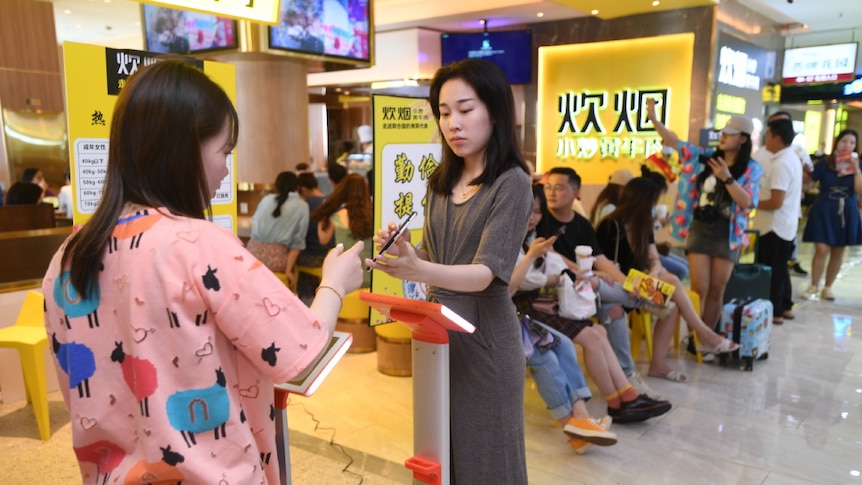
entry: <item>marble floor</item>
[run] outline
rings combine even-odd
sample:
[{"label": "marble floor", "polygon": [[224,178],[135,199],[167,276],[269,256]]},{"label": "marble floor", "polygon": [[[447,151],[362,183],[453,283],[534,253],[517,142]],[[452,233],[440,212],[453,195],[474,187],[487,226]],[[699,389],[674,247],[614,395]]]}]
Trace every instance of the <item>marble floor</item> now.
[{"label": "marble floor", "polygon": [[[690,377],[690,382],[682,384],[646,377],[647,384],[675,406],[668,414],[644,423],[612,426],[620,441],[613,447],[593,447],[584,455],[577,455],[566,445],[563,433],[546,410],[532,380],[528,376],[525,406],[528,472],[531,484],[821,484],[862,483],[862,332],[853,333],[853,324],[862,319],[862,249],[849,251],[839,280],[834,285],[836,302],[796,300],[796,319],[774,328],[769,360],[756,363],[753,373],[697,362],[672,350],[667,359]],[[312,398],[293,398],[288,408],[294,484],[373,484],[410,483],[410,475],[401,464],[412,454],[412,379],[384,376],[376,370],[376,354],[348,354]],[[36,430],[9,432],[9,415],[26,427],[33,414],[16,403],[0,405],[0,483],[75,483],[27,478],[20,461],[43,461],[40,476],[70,476],[50,473],[52,468],[75,469],[70,447],[67,417],[61,403],[51,404],[55,435],[44,445],[36,439]],[[599,396],[587,405],[595,416],[603,414],[605,403]],[[795,296],[806,287],[808,278],[794,277]],[[806,270],[810,265],[810,247],[800,257]],[[646,375],[646,362],[638,363],[642,375]],[[10,453],[24,453],[13,460]]]}]

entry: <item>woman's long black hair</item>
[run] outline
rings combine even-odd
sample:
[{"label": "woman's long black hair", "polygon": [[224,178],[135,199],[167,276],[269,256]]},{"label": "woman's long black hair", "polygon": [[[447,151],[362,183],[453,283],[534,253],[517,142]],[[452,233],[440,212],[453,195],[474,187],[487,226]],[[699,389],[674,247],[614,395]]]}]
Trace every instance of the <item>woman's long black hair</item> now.
[{"label": "woman's long black hair", "polygon": [[[485,153],[485,170],[477,177],[471,181],[469,185],[491,184],[503,173],[510,168],[517,167],[529,174],[529,170],[517,145],[518,138],[515,123],[514,99],[510,85],[503,71],[495,64],[487,60],[470,59],[450,64],[439,69],[431,82],[429,97],[432,111],[439,126],[440,116],[440,92],[443,84],[454,79],[461,79],[474,89],[478,97],[487,108],[493,127]],[[445,142],[441,164],[429,178],[428,185],[433,192],[443,195],[449,195],[460,177],[464,167],[464,160],[453,152]]]},{"label": "woman's long black hair", "polygon": [[299,183],[298,176],[292,172],[287,171],[279,173],[276,179],[276,189],[278,194],[276,198],[276,206],[271,215],[276,218],[280,217],[282,204],[286,201],[290,193],[298,191]]},{"label": "woman's long black hair", "polygon": [[[746,141],[741,144],[738,150],[736,159],[733,165],[728,167],[732,177],[737,179],[744,174],[750,161],[753,147],[750,134],[742,132],[741,135],[746,137]],[[705,164],[705,168],[697,177],[697,186],[701,187],[706,178],[713,173],[709,164]],[[711,157],[716,159],[720,157],[724,158],[724,152],[720,149],[716,149],[713,153]]]},{"label": "woman's long black hair", "polygon": [[620,224],[620,230],[625,231],[628,242],[633,254],[634,262],[633,267],[640,270],[645,271],[649,269],[649,255],[650,237],[653,233],[653,220],[652,209],[659,199],[661,192],[660,187],[653,181],[643,177],[637,177],[627,183],[621,197],[620,203],[613,212],[605,218],[609,220],[617,220]]}]

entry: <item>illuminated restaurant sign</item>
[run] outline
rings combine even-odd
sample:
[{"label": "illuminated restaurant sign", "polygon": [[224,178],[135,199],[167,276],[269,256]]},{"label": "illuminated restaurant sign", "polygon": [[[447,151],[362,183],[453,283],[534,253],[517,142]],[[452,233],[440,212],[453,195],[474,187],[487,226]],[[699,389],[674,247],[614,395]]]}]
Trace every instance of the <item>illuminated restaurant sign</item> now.
[{"label": "illuminated restaurant sign", "polygon": [[785,50],[782,74],[783,84],[802,84],[851,81],[855,79],[855,75],[858,43],[852,43],[789,49]]},{"label": "illuminated restaurant sign", "polygon": [[621,41],[539,47],[539,62],[537,125],[537,170],[544,172],[556,166],[568,166],[577,170],[584,182],[605,184],[613,171],[623,167],[639,174],[639,166],[648,156],[661,151],[661,139],[646,115],[646,99],[656,99],[658,117],[683,139],[688,138],[689,111],[694,34],[679,34],[665,36]]},{"label": "illuminated restaurant sign", "polygon": [[724,32],[720,32],[718,38],[718,51],[713,67],[715,74],[714,96],[712,98],[712,123],[715,128],[722,128],[733,115],[744,115],[753,119],[763,117],[763,98],[761,90],[765,80],[774,77],[775,54],[763,48],[741,40]]},{"label": "illuminated restaurant sign", "polygon": [[141,2],[188,10],[192,10],[201,12],[271,24],[278,24],[279,0],[160,0]]}]

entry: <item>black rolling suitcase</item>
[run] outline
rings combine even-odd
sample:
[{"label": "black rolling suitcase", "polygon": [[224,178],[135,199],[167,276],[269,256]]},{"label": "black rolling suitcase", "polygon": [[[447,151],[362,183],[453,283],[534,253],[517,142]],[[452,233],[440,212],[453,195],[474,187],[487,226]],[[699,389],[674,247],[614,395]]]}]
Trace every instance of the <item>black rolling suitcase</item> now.
[{"label": "black rolling suitcase", "polygon": [[740,300],[745,299],[764,299],[769,300],[771,283],[771,267],[756,262],[757,253],[759,244],[759,231],[747,229],[746,233],[749,237],[750,243],[746,249],[740,251],[739,258],[733,269],[731,276],[726,286],[723,301],[727,303],[734,299]]}]

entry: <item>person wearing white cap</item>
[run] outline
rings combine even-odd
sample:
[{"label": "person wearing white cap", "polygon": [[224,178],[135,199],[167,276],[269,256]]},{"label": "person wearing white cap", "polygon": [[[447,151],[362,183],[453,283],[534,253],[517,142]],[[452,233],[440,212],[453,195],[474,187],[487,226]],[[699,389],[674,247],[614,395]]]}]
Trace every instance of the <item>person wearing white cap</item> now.
[{"label": "person wearing white cap", "polygon": [[373,131],[371,126],[367,125],[362,125],[357,128],[357,133],[360,144],[360,153],[348,155],[346,160],[347,164],[348,173],[356,173],[365,176],[372,167],[373,163]]},{"label": "person wearing white cap", "polygon": [[760,182],[764,171],[760,164],[751,159],[753,123],[751,119],[744,116],[732,116],[722,129],[718,149],[714,151],[683,142],[656,118],[654,100],[648,100],[648,115],[662,138],[664,145],[677,148],[682,166],[677,198],[671,218],[671,235],[678,240],[685,240],[690,269],[691,289],[700,295],[702,319],[711,328],[720,318],[725,290],[740,250],[751,210],[757,205],[760,191]]},{"label": "person wearing white cap", "polygon": [[595,226],[599,223],[601,219],[614,210],[619,202],[623,187],[634,177],[633,173],[627,169],[619,169],[611,174],[608,184],[598,195],[596,201],[590,214],[590,221]]}]

